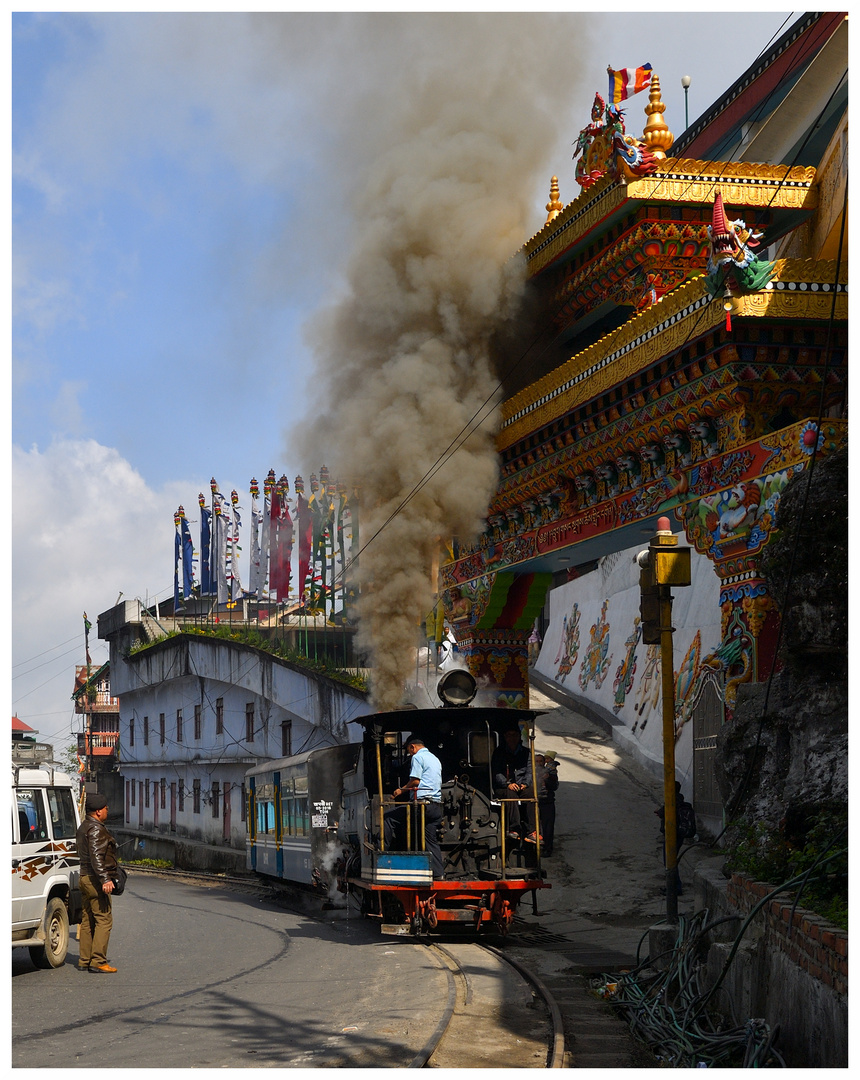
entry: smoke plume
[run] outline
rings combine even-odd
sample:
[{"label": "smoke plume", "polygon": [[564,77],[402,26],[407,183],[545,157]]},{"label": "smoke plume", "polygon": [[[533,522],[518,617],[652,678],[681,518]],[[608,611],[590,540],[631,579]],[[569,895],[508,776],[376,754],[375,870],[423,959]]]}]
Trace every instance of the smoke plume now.
[{"label": "smoke plume", "polygon": [[358,646],[371,660],[373,702],[382,709],[398,706],[413,663],[417,628],[436,601],[431,570],[440,540],[476,538],[498,479],[494,438],[497,429],[498,377],[491,364],[492,337],[516,320],[525,280],[525,265],[513,255],[544,221],[534,192],[547,189],[552,166],[546,162],[558,139],[558,95],[569,98],[576,62],[570,17],[562,24],[552,16],[418,15],[358,23],[367,36],[357,39],[380,80],[358,90],[350,115],[365,107],[375,153],[356,180],[352,209],[354,229],[343,297],[317,314],[307,331],[320,365],[314,377],[323,389],[323,403],[302,435],[301,460],[326,462],[332,475],[360,486],[361,552],[356,569],[361,588]]}]

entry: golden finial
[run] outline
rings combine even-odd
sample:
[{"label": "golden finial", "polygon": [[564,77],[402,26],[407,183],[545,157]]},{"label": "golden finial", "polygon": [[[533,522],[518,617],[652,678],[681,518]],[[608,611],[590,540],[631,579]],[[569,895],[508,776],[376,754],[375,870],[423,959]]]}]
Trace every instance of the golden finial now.
[{"label": "golden finial", "polygon": [[650,88],[650,100],[644,111],[648,117],[643,134],[643,142],[658,160],[664,160],[673,144],[674,137],[664,120],[662,115],[666,107],[661,98],[659,77],[652,73]]},{"label": "golden finial", "polygon": [[559,197],[558,176],[552,176],[551,181],[550,201],[546,206],[548,214],[545,224],[550,222],[561,213],[563,206]]}]

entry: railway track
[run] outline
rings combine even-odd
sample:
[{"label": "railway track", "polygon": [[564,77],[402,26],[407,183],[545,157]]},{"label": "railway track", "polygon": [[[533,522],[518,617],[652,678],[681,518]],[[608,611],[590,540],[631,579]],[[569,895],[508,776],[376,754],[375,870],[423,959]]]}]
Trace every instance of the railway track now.
[{"label": "railway track", "polygon": [[[448,976],[448,1001],[433,1036],[414,1058],[409,1068],[434,1067],[462,1068],[497,1067],[504,1060],[505,1067],[560,1068],[565,1066],[565,1047],[562,1015],[552,994],[538,976],[494,947],[480,943],[452,945],[433,942],[426,946]],[[522,994],[519,986],[523,981],[531,988],[532,1000],[523,1009],[514,1003]],[[482,994],[480,982],[482,977],[492,982],[492,995]],[[489,968],[474,957],[477,952],[493,960]],[[506,983],[511,988],[507,1002],[498,988]],[[524,1014],[529,1028],[520,1028],[515,1021]]]},{"label": "railway track", "polygon": [[[498,1067],[501,1060],[507,1067],[560,1068],[565,1066],[564,1019],[550,990],[533,971],[492,945],[476,942],[440,942],[423,939],[398,939],[396,945],[428,950],[447,980],[447,997],[435,1029],[405,1068],[451,1068]],[[281,891],[254,877],[178,870],[123,863],[134,874],[139,873],[213,887],[227,887],[281,896]],[[531,993],[524,993],[524,982]]]}]

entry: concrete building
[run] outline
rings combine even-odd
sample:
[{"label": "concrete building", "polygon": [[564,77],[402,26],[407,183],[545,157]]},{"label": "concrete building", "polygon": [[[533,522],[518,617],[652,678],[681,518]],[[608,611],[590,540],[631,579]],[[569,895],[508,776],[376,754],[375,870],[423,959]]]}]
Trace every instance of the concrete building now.
[{"label": "concrete building", "polygon": [[149,837],[149,852],[172,858],[181,842],[187,845],[219,846],[236,852],[224,865],[244,865],[246,809],[244,773],[257,762],[358,739],[361,729],[349,722],[370,710],[363,692],[234,640],[181,632],[141,649],[134,646],[154,640],[161,632],[138,600],[121,603],[98,617],[99,637],[110,642],[111,692],[120,698],[119,723],[124,804],[123,824],[136,838]]}]

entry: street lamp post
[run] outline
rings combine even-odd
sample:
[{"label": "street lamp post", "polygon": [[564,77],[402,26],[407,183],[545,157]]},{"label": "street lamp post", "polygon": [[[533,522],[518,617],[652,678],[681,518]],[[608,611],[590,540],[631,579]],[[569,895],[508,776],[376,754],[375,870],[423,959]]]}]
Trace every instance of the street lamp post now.
[{"label": "street lamp post", "polygon": [[640,609],[643,644],[660,644],[661,651],[664,776],[664,820],[666,879],[667,923],[678,924],[677,895],[677,827],[675,787],[675,698],[671,614],[672,598],[671,587],[691,585],[691,548],[679,546],[668,517],[660,517],[657,523],[657,531],[648,548],[638,553],[636,561],[640,568]]},{"label": "street lamp post", "polygon": [[685,129],[689,127],[688,98],[688,91],[691,84],[691,77],[688,75],[683,75],[681,81],[682,87],[684,88],[685,98]]}]

